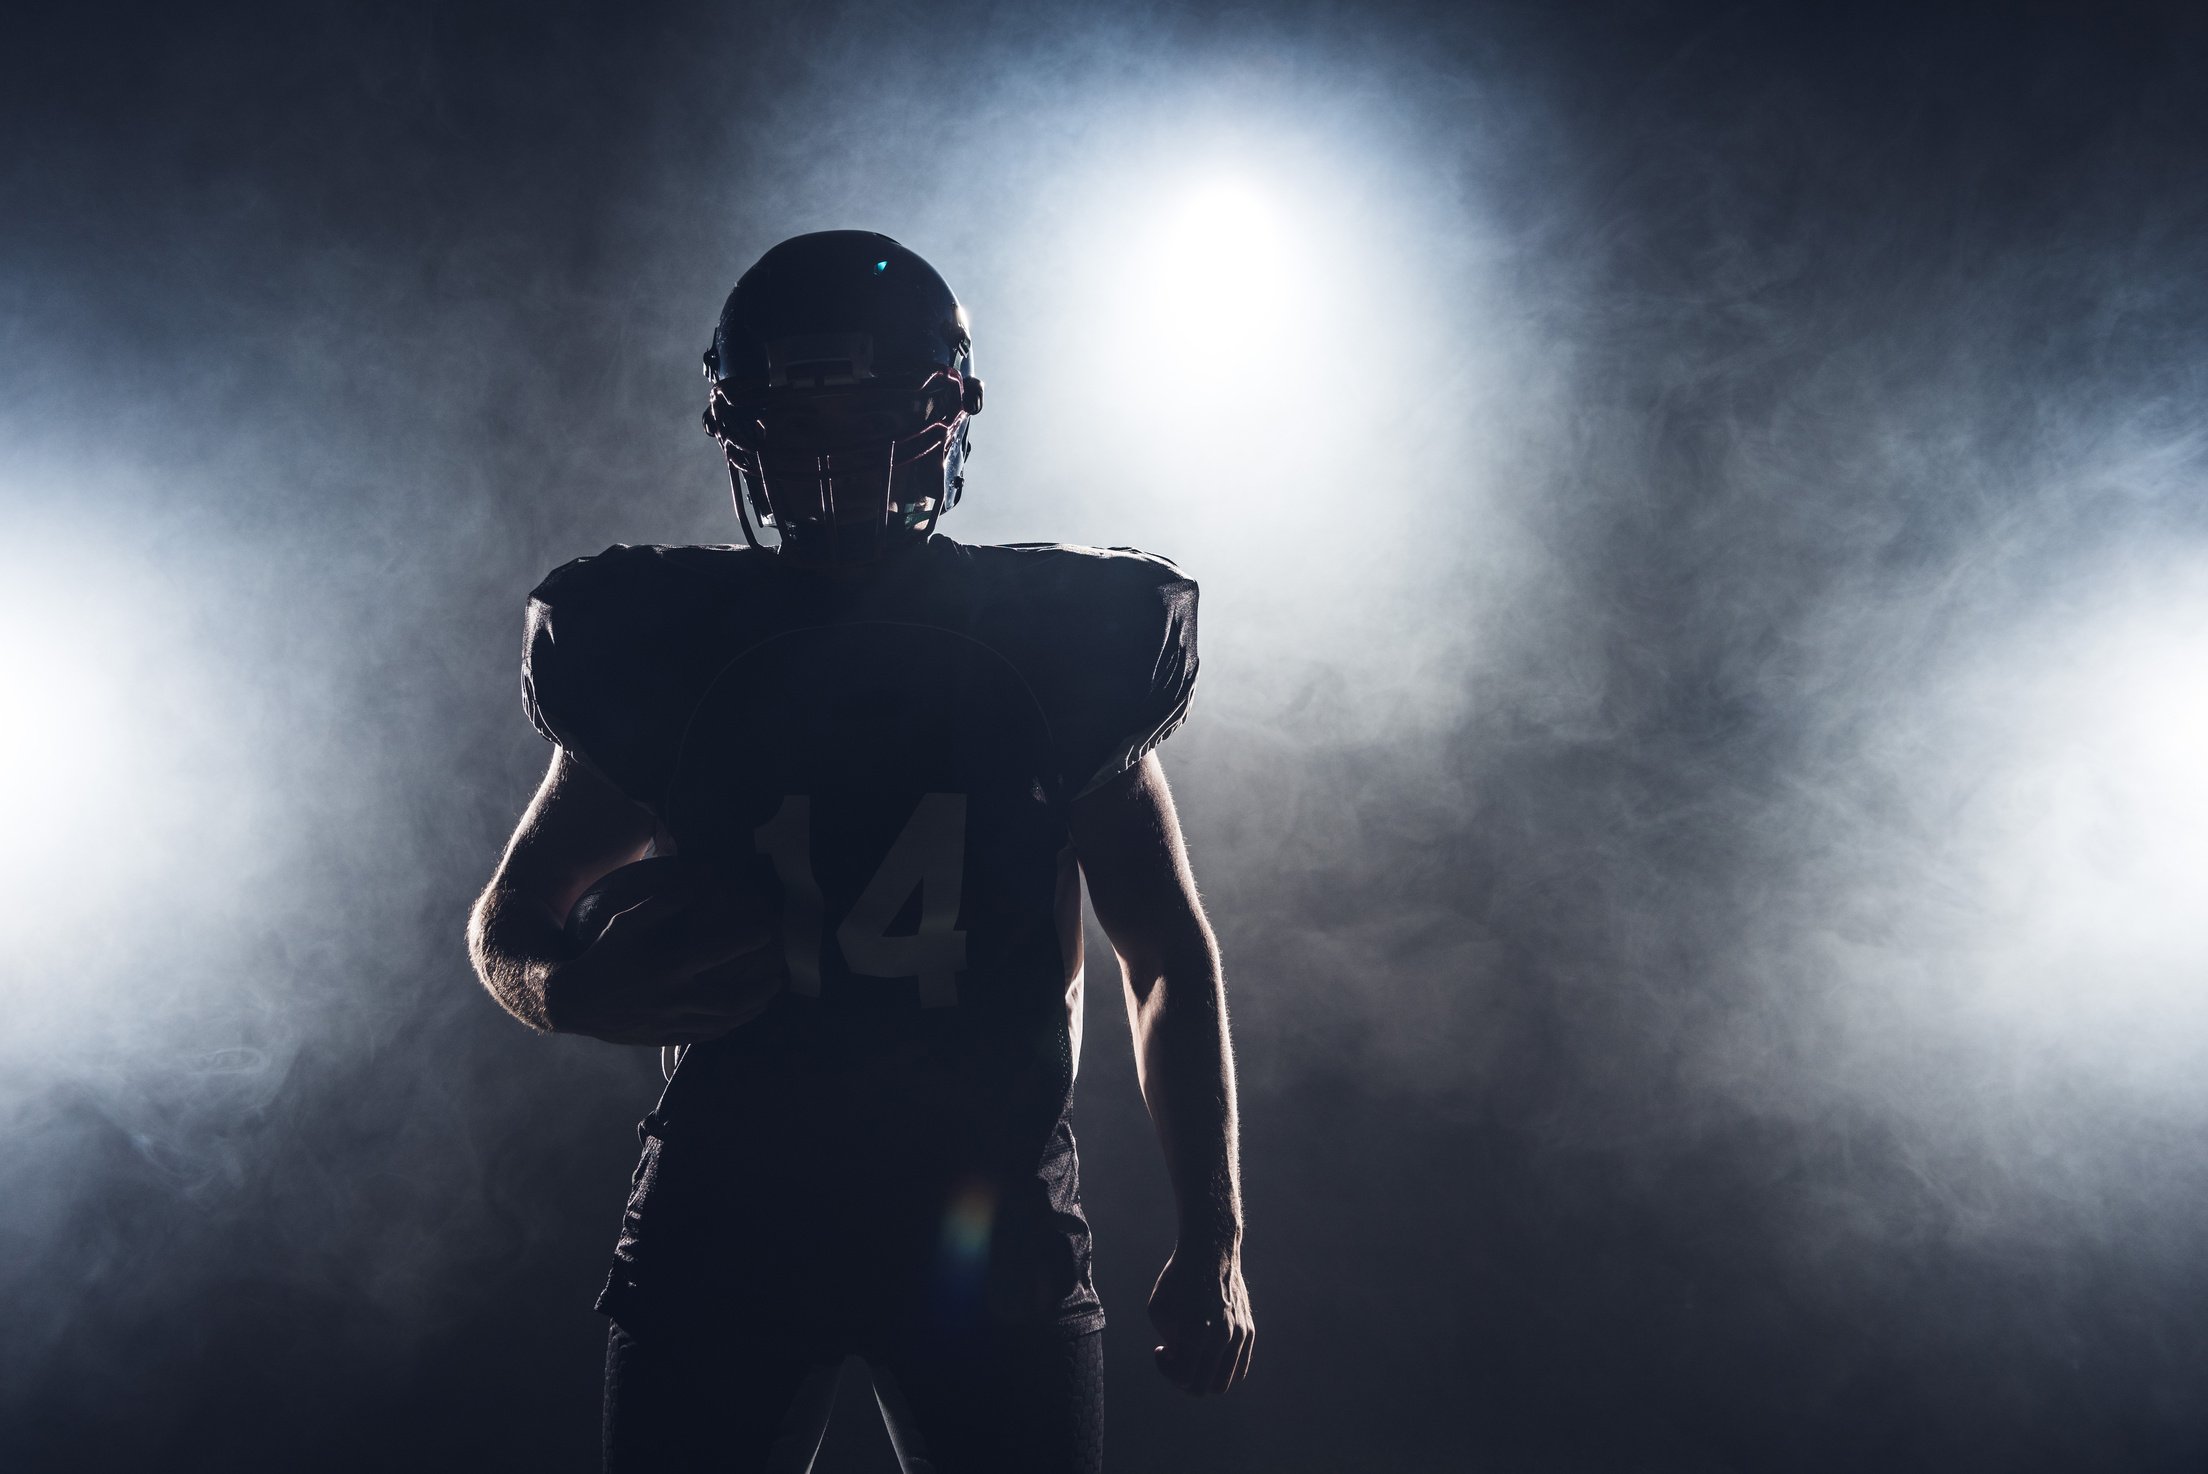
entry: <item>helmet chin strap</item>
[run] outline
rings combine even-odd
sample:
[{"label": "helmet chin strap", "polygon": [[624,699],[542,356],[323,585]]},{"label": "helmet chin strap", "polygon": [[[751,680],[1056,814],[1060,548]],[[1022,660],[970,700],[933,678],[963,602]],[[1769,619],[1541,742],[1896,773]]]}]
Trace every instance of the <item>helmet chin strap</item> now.
[{"label": "helmet chin strap", "polygon": [[755,551],[763,551],[763,545],[754,533],[751,523],[742,473],[732,455],[726,458],[731,485],[732,497],[746,544]]},{"label": "helmet chin strap", "polygon": [[[818,518],[790,518],[777,504],[763,455],[740,448],[725,435],[712,406],[708,407],[704,427],[722,447],[730,479],[731,496],[747,548],[795,556],[799,562],[813,562],[804,546],[816,540],[799,529],[825,522],[825,556],[816,560],[825,566],[843,563],[846,538],[837,515],[836,484],[839,479],[835,451],[809,457],[823,515]],[[898,518],[897,482],[899,441],[891,441],[884,447],[883,486],[878,519],[869,539],[870,552],[851,561],[870,561],[893,550],[901,532],[915,530]],[[940,447],[923,455],[933,461],[939,484],[928,497],[928,514],[915,542],[930,538],[959,488],[950,475],[951,453],[960,424],[954,423]],[[752,498],[746,487],[753,480],[765,507],[755,531]],[[772,548],[763,542],[759,533],[771,523],[781,536]]]}]

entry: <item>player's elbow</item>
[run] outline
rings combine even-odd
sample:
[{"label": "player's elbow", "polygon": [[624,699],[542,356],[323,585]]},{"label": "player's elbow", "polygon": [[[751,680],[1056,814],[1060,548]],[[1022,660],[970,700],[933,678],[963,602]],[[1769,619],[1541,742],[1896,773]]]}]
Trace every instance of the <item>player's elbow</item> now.
[{"label": "player's elbow", "polygon": [[479,982],[502,1009],[535,1031],[546,1032],[550,1029],[538,990],[530,988],[529,960],[503,938],[515,898],[495,881],[478,898],[471,910],[465,932],[465,942],[471,964]]},{"label": "player's elbow", "polygon": [[1199,1001],[1212,1007],[1221,992],[1222,969],[1216,939],[1199,914],[1185,925],[1151,934],[1118,949],[1130,1001],[1135,1007],[1150,1009]]},{"label": "player's elbow", "polygon": [[465,927],[464,942],[470,962],[479,979],[488,987],[492,986],[493,960],[490,937],[492,913],[495,905],[496,881],[477,897],[470,910]]}]

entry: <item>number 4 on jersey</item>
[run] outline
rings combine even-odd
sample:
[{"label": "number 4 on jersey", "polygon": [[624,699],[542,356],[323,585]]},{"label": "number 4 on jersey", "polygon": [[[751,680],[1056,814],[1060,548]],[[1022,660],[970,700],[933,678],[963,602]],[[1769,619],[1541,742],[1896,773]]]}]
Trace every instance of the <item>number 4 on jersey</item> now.
[{"label": "number 4 on jersey", "polygon": [[[836,939],[849,970],[864,977],[918,978],[920,1002],[927,1008],[957,1003],[956,974],[966,963],[966,934],[955,926],[961,903],[966,795],[931,793],[923,795],[872,877],[836,929]],[[774,816],[754,831],[755,849],[769,857],[783,886],[785,951],[792,991],[813,997],[820,993],[820,952],[824,905],[811,862],[809,798],[788,795]],[[913,935],[889,935],[887,929],[917,889],[920,897],[920,921]]]}]

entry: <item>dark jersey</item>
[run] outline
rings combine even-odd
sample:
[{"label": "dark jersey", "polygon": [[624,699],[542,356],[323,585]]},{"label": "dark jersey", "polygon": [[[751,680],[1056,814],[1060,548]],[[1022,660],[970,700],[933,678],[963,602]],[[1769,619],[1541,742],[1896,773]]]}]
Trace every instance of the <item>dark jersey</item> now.
[{"label": "dark jersey", "polygon": [[1183,721],[1196,673],[1195,586],[1167,561],[1135,552],[1037,545],[967,547],[939,537],[853,577],[822,575],[746,549],[618,547],[557,569],[532,595],[523,677],[526,705],[537,728],[656,816],[676,848],[779,900],[790,985],[760,1019],[688,1052],[646,1127],[645,1150],[601,1309],[625,1318],[738,1308],[806,1323],[879,1323],[884,1315],[1099,1323],[1069,1112],[1079,1039],[1079,891],[1068,842],[1067,805],[1135,763]]}]

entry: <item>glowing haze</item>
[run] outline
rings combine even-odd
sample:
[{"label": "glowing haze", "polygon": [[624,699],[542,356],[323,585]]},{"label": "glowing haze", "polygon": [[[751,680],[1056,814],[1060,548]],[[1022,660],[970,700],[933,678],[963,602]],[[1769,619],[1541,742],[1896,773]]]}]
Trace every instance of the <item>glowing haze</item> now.
[{"label": "glowing haze", "polygon": [[[0,1465],[137,1467],[186,1449],[219,1468],[394,1468],[434,1445],[489,1467],[588,1467],[595,1278],[656,1070],[647,1055],[527,1035],[480,996],[459,949],[460,918],[546,758],[514,696],[521,598],[546,567],[613,542],[732,541],[724,482],[696,422],[707,325],[733,277],[775,239],[812,228],[879,228],[927,255],[968,301],[989,399],[952,536],[1132,544],[1174,556],[1202,582],[1205,673],[1194,722],[1166,751],[1228,962],[1244,1068],[1259,1376],[1221,1408],[1169,1402],[1148,1370],[1140,1302],[1171,1221],[1110,989],[1092,988],[1080,1129],[1111,1333],[1114,1458],[1129,1468],[2180,1469],[2208,1450],[2198,1288],[2208,1277],[2208,514],[2208,330],[2197,26],[2175,7],[2113,23],[2049,14],[1539,7],[1053,18],[1013,7],[469,12],[408,5],[80,32],[59,16],[1,63],[0,250],[0,1089]],[[879,1466],[855,1433],[822,1466]]]}]

